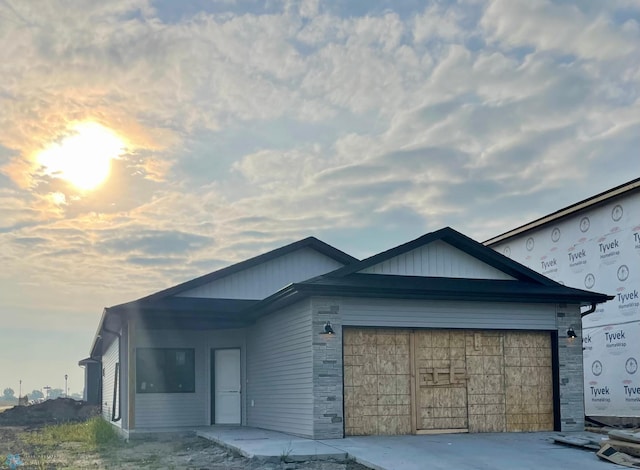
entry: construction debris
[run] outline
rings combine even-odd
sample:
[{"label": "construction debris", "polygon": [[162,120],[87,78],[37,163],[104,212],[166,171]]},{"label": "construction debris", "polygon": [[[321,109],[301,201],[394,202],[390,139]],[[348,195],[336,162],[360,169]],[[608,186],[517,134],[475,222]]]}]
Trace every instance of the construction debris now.
[{"label": "construction debris", "polygon": [[596,455],[602,459],[607,460],[613,463],[633,468],[640,468],[640,432],[613,429],[608,431],[608,438],[601,440],[601,448]]},{"label": "construction debris", "polygon": [[40,403],[27,406],[16,406],[6,410],[0,414],[0,426],[39,426],[49,424],[56,424],[68,422],[77,422],[84,421],[94,416],[99,414],[99,407],[94,405],[89,405],[84,402],[75,400],[70,398],[60,398],[53,400],[47,400]]},{"label": "construction debris", "polygon": [[635,468],[640,468],[640,458],[633,457],[622,452],[618,451],[609,444],[605,444],[597,453],[596,455],[602,459],[609,461],[616,464],[628,467]]},{"label": "construction debris", "polygon": [[623,430],[611,430],[607,433],[610,439],[614,439],[618,441],[621,441],[633,443],[640,445],[640,432],[627,431]]},{"label": "construction debris", "polygon": [[611,438],[603,440],[602,446],[607,445],[612,447],[616,450],[623,453],[627,454],[630,456],[640,458],[640,444],[624,441],[620,441]]},{"label": "construction debris", "polygon": [[586,432],[575,435],[559,434],[553,437],[553,442],[560,444],[583,448],[589,450],[594,450],[596,451],[600,449],[601,445],[602,436],[595,434]]}]

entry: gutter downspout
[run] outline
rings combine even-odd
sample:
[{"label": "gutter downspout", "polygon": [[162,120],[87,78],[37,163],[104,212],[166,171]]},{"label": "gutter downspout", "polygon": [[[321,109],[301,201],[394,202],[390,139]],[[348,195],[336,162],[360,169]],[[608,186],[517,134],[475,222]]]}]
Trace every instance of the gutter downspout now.
[{"label": "gutter downspout", "polygon": [[[118,366],[115,370],[116,374],[115,381],[115,387],[117,388],[118,408],[118,415],[116,418],[115,411],[115,405],[112,409],[112,414],[111,421],[114,422],[120,421],[121,417],[122,390],[120,382],[118,379],[118,375],[120,375],[120,366],[122,358],[121,343],[121,335],[118,331],[111,330],[104,326],[103,329],[106,333],[114,334],[118,339]],[[113,398],[115,403],[116,395],[116,390],[114,390]],[[102,404],[102,398],[101,401]]]},{"label": "gutter downspout", "polygon": [[595,312],[597,304],[596,303],[592,303],[590,308],[584,312],[581,312],[581,318],[583,318],[586,316]]}]

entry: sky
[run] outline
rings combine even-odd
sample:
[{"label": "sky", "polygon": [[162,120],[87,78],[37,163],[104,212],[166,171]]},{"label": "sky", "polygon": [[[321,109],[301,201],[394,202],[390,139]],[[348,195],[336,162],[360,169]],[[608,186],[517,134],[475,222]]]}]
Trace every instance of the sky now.
[{"label": "sky", "polygon": [[361,259],[447,225],[481,241],[640,176],[640,0],[554,0],[369,1],[113,0],[104,3],[91,0],[0,1],[0,387],[27,392],[46,385],[62,389],[66,373],[70,393],[82,390],[83,371],[76,363],[88,354],[103,308],[129,301],[308,236],[314,236]]}]

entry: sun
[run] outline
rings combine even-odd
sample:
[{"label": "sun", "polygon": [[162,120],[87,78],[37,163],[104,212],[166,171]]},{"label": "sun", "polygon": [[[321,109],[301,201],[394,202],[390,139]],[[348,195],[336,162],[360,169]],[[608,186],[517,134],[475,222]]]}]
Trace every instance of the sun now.
[{"label": "sun", "polygon": [[37,161],[44,169],[45,173],[53,177],[66,180],[81,190],[89,190],[97,188],[108,178],[111,168],[111,161],[124,153],[125,149],[125,142],[115,133],[109,129],[95,122],[84,122],[73,125],[70,130],[70,134],[61,141],[52,144],[38,154]]}]

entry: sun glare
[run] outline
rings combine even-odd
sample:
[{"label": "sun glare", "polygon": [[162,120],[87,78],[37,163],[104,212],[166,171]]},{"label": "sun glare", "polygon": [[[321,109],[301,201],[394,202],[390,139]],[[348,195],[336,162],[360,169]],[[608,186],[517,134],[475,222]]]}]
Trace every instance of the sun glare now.
[{"label": "sun glare", "polygon": [[111,160],[118,157],[124,152],[125,142],[112,131],[101,125],[93,122],[75,124],[71,129],[73,133],[59,142],[51,145],[38,154],[37,162],[44,167],[45,173],[53,177],[66,180],[81,190],[90,190],[96,188],[109,177],[111,166]]}]

